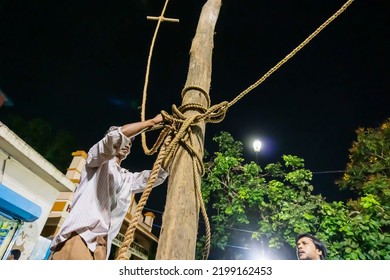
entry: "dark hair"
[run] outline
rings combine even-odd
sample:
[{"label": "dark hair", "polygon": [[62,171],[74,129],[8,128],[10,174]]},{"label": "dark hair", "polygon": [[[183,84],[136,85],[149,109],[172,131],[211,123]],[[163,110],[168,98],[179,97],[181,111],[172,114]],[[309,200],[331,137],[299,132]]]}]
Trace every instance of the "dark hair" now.
[{"label": "dark hair", "polygon": [[[119,126],[111,126],[106,132],[104,135],[106,135],[111,132],[119,129],[121,127]],[[131,136],[133,137],[129,137],[131,142],[133,142],[135,138],[135,136]]]},{"label": "dark hair", "polygon": [[320,259],[322,260],[326,259],[327,251],[325,244],[320,240],[313,235],[308,233],[301,233],[303,234],[298,234],[296,238],[296,244],[301,238],[306,237],[310,238],[313,242],[316,248],[322,252]]},{"label": "dark hair", "polygon": [[106,135],[111,132],[115,130],[118,130],[119,128],[119,126],[112,126],[105,132],[105,136]]},{"label": "dark hair", "polygon": [[13,249],[12,251],[11,249],[10,255],[13,255],[15,260],[18,260],[19,259],[21,255],[21,251],[18,249]]}]

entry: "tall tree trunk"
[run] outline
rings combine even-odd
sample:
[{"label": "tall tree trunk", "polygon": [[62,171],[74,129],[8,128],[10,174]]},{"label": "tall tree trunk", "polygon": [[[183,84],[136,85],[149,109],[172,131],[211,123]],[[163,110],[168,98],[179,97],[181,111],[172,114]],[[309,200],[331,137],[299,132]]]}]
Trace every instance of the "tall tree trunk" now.
[{"label": "tall tree trunk", "polygon": [[[190,260],[195,259],[195,254],[199,216],[199,205],[195,193],[195,188],[192,159],[188,153],[180,146],[173,162],[171,173],[168,183],[168,187],[167,200],[165,208],[156,259],[165,260],[170,260],[174,259],[183,260]],[[190,60],[189,69],[187,77],[186,86],[196,85],[209,92],[211,80],[212,58],[213,42],[214,30],[221,5],[221,0],[208,0],[202,9],[195,36],[193,40],[190,52]],[[182,105],[193,103],[201,104],[207,109],[209,105],[207,99],[201,91],[197,90],[190,90],[183,96]],[[192,131],[195,141],[194,146],[203,156],[205,128],[205,124],[203,123],[195,127]],[[192,116],[200,113],[191,110],[182,113],[187,116]]]}]

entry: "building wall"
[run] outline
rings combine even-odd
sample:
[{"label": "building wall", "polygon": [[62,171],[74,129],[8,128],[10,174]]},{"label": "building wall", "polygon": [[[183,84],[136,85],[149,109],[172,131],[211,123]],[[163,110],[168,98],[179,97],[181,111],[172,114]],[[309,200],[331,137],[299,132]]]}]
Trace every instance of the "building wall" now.
[{"label": "building wall", "polygon": [[42,213],[38,220],[33,223],[37,224],[39,232],[41,231],[51,210],[53,203],[56,199],[57,195],[59,192],[46,182],[32,172],[13,158],[5,160],[5,167],[2,182],[7,187],[33,202],[41,207]]},{"label": "building wall", "polygon": [[19,249],[22,253],[20,259],[28,259],[39,239],[39,237],[48,217],[52,207],[60,191],[73,191],[75,185],[69,179],[15,134],[0,122],[0,181],[3,185],[39,206],[42,211],[38,219],[33,222],[28,222],[24,223],[20,234],[12,248]]}]

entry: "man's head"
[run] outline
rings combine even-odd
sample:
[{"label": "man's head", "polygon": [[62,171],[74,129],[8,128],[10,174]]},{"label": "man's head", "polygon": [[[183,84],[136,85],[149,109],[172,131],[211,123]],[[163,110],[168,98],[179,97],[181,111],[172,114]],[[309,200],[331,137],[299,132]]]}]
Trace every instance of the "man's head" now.
[{"label": "man's head", "polygon": [[10,260],[17,260],[19,259],[21,255],[21,251],[18,249],[14,249],[10,251],[10,254],[7,259]]},{"label": "man's head", "polygon": [[310,234],[306,233],[304,234],[299,234],[296,239],[296,250],[297,256],[299,260],[322,260],[326,259],[326,256],[327,252],[325,244],[314,236]]},{"label": "man's head", "polygon": [[120,161],[124,160],[130,152],[131,148],[131,141],[130,143],[122,147],[118,152],[116,156],[118,157]]},{"label": "man's head", "polygon": [[[118,164],[119,163],[127,157],[130,152],[132,144],[132,141],[133,143],[135,137],[131,137],[130,139],[130,143],[121,148],[116,155],[116,156],[119,160]],[[111,126],[107,131],[105,134],[106,135],[111,132],[119,130],[120,127],[116,126]],[[114,149],[118,149],[118,146],[114,146]]]}]

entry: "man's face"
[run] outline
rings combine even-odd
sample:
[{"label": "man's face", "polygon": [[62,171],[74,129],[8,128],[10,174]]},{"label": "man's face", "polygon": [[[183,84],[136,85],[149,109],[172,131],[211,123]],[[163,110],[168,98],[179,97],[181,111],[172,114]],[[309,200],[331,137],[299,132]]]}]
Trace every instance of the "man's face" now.
[{"label": "man's face", "polygon": [[321,250],[317,249],[311,238],[307,237],[303,237],[297,241],[296,245],[297,255],[300,260],[318,260],[322,259],[320,257],[322,254]]},{"label": "man's face", "polygon": [[120,150],[119,151],[117,155],[117,157],[121,160],[122,160],[127,157],[127,156],[130,152],[131,146],[131,144],[129,144],[125,146]]}]

